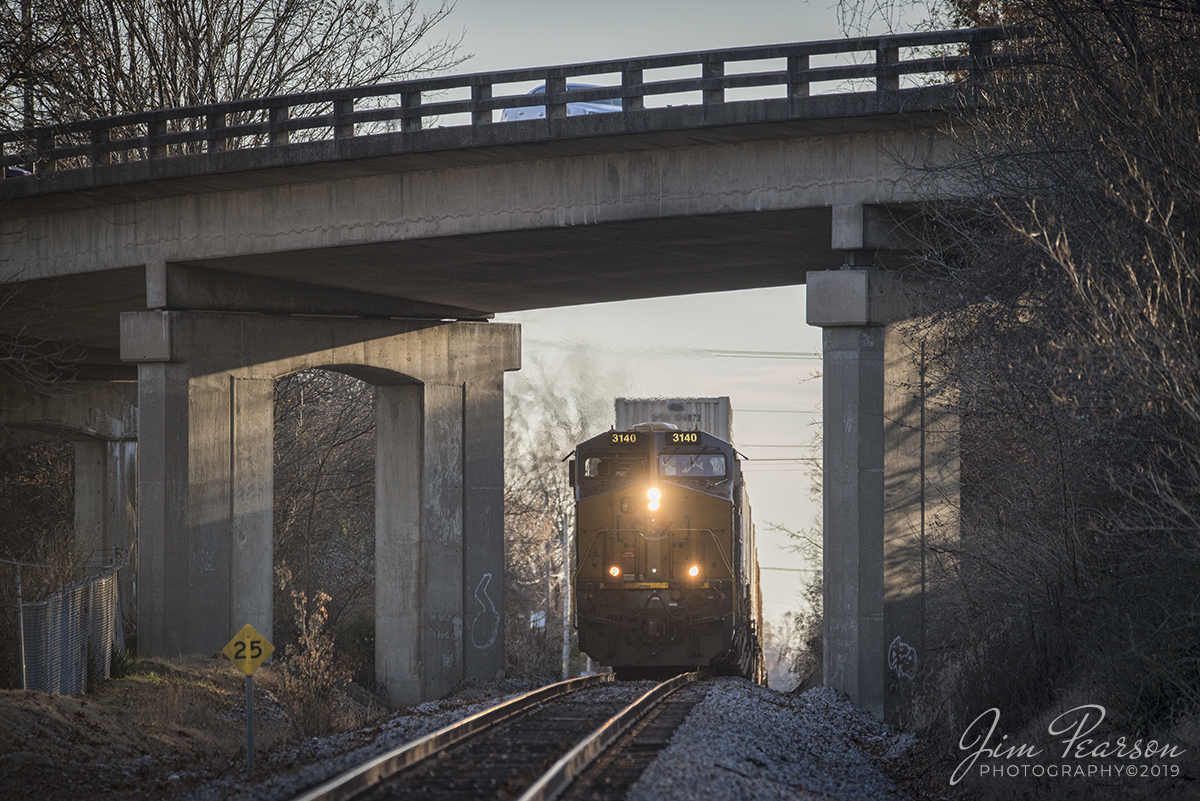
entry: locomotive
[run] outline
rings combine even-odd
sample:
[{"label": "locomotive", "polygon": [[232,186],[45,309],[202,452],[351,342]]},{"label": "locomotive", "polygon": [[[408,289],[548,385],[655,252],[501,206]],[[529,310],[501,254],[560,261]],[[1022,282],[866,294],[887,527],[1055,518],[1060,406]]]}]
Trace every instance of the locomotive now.
[{"label": "locomotive", "polygon": [[569,479],[575,495],[575,566],[573,581],[580,650],[602,664],[611,666],[620,678],[650,678],[700,667],[766,684],[762,644],[762,607],[754,533],[738,455],[730,443],[698,430],[684,431],[666,423],[639,424],[626,431],[611,430],[579,444],[569,464]]}]

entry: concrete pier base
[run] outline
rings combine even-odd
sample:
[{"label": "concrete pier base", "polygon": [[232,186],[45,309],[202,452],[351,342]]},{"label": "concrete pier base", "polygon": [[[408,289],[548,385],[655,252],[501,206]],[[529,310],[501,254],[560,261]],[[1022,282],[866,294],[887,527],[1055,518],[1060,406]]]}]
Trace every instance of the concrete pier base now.
[{"label": "concrete pier base", "polygon": [[[934,538],[942,545],[958,531],[950,510],[957,496],[958,479],[955,422],[945,406],[933,407],[926,396],[919,342],[904,321],[919,313],[920,290],[892,274],[861,268],[808,274],[808,323],[823,327],[823,436],[824,684],[847,694],[857,706],[890,723],[904,723],[925,655],[924,594],[930,572],[928,547]],[[850,266],[871,263],[859,253]]]},{"label": "concrete pier base", "polygon": [[183,312],[140,312],[122,314],[122,359],[138,364],[140,415],[139,529],[142,543],[140,565],[139,650],[150,655],[215,652],[247,622],[270,638],[272,564],[273,382],[276,377],[311,367],[351,374],[376,386],[376,674],[394,704],[408,704],[439,697],[464,678],[493,679],[503,675],[502,596],[503,371],[520,367],[519,326],[481,323],[424,323]]},{"label": "concrete pier base", "polygon": [[[381,386],[376,389],[376,574],[395,578],[376,585],[376,674],[388,688],[391,701],[405,704],[444,695],[464,677],[493,681],[504,677],[502,621],[503,599],[503,394],[502,373],[456,385]],[[379,637],[381,629],[394,635]]]},{"label": "concrete pier base", "polygon": [[887,658],[884,691],[884,719],[890,724],[906,727],[911,722],[913,694],[925,675],[925,657],[934,647],[927,629],[926,589],[946,577],[959,535],[958,514],[959,476],[958,419],[952,398],[936,395],[927,374],[922,320],[915,325],[901,322],[885,326],[884,473],[884,638]]},{"label": "concrete pier base", "polygon": [[825,329],[823,333],[823,407],[827,420],[823,447],[824,471],[823,479],[824,673],[826,685],[847,693],[856,705],[878,717],[883,715],[884,648],[883,525],[884,446],[883,425],[884,329],[875,325]]}]

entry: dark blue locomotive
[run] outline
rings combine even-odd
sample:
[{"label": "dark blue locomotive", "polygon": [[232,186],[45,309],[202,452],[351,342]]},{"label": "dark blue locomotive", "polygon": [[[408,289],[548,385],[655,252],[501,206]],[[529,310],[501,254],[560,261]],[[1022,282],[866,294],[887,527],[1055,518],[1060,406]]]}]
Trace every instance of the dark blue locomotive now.
[{"label": "dark blue locomotive", "polygon": [[702,431],[682,431],[666,424],[644,424],[627,431],[610,431],[579,444],[569,466],[576,499],[576,538],[574,582],[580,649],[594,660],[613,667],[620,677],[647,677],[701,667],[766,683],[762,644],[761,598],[754,533],[739,460],[731,444]]}]

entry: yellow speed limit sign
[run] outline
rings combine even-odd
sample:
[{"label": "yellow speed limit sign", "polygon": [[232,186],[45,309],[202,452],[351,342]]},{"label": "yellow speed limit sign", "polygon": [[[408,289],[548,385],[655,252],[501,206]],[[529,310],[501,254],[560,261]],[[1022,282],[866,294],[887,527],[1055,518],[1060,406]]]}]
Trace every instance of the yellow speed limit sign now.
[{"label": "yellow speed limit sign", "polygon": [[229,642],[224,648],[222,652],[242,670],[247,676],[251,676],[264,660],[270,656],[274,650],[272,644],[268,641],[250,625],[246,624]]}]

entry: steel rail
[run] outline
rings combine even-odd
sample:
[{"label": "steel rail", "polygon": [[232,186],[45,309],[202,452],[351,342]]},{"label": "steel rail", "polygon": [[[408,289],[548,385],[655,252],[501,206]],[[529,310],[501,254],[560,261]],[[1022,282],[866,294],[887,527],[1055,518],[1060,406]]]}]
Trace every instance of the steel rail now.
[{"label": "steel rail", "polygon": [[614,681],[614,675],[610,673],[588,676],[564,681],[535,690],[483,711],[371,759],[293,798],[292,801],[345,801],[401,770],[436,754],[474,734],[492,727],[550,699],[585,688]]},{"label": "steel rail", "polygon": [[657,685],[612,718],[581,741],[557,762],[520,797],[517,801],[553,801],[601,754],[631,726],[675,691],[704,677],[704,671],[681,675]]}]

